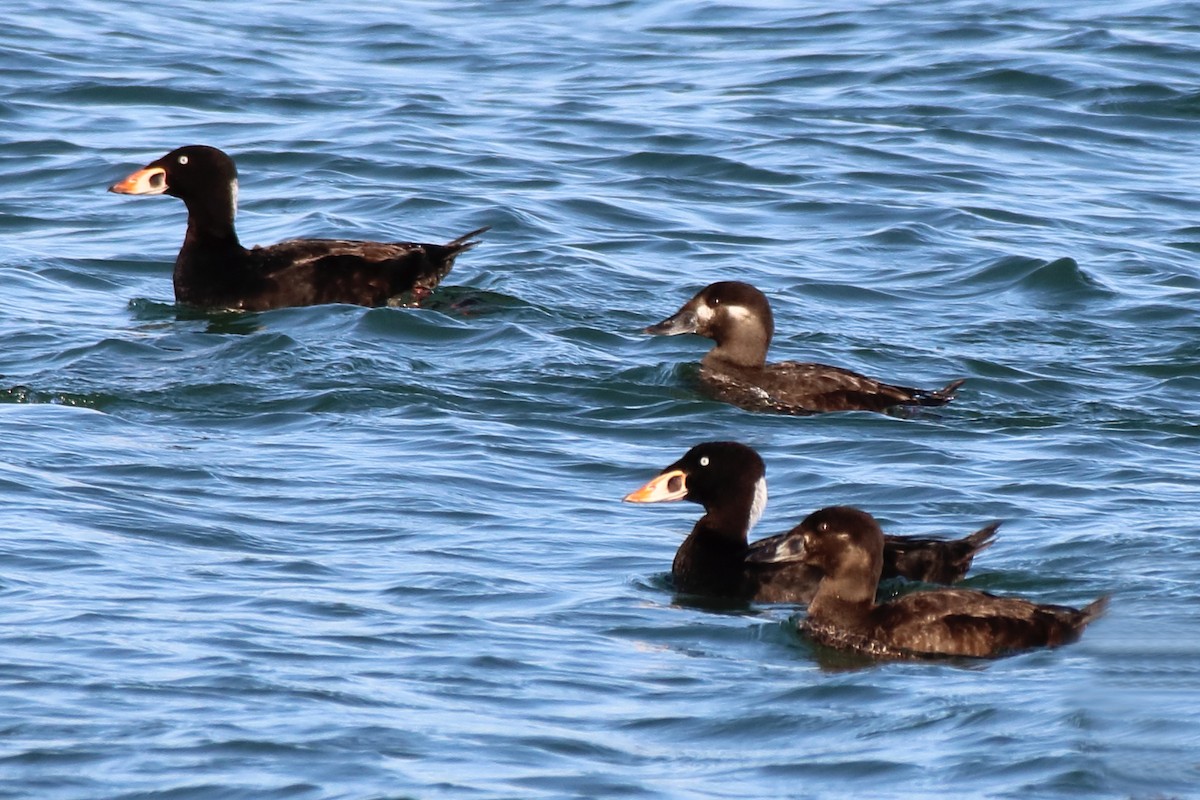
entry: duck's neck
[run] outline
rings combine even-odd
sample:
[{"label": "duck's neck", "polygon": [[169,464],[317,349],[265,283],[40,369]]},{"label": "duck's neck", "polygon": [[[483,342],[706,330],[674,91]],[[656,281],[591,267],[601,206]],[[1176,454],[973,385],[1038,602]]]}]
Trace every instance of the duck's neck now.
[{"label": "duck's neck", "polygon": [[196,199],[185,201],[188,209],[188,223],[184,241],[174,265],[174,284],[177,302],[204,305],[220,305],[228,293],[236,293],[249,276],[245,275],[242,261],[246,252],[239,242],[234,225],[234,216],[236,205],[236,183],[229,194],[204,200]]},{"label": "duck's neck", "polygon": [[236,213],[238,188],[236,180],[231,182],[227,192],[207,194],[203,196],[184,198],[188,213],[188,223],[185,245],[233,248],[241,248],[235,229],[234,221]]},{"label": "duck's neck", "polygon": [[746,368],[760,368],[764,366],[771,337],[770,332],[759,323],[748,319],[736,327],[731,327],[721,331],[719,337],[714,337],[715,345],[702,360],[703,365],[712,368],[719,368],[724,365]]},{"label": "duck's neck", "polygon": [[816,592],[808,607],[808,616],[814,623],[845,628],[852,628],[866,617],[874,607],[878,581],[877,577],[873,580],[867,575],[846,575],[825,576],[821,579]]},{"label": "duck's neck", "polygon": [[672,570],[677,589],[684,592],[711,593],[726,596],[739,596],[743,582],[745,558],[748,547],[745,524],[729,526],[707,514],[696,525],[676,553]]},{"label": "duck's neck", "polygon": [[734,503],[708,508],[677,552],[673,565],[673,572],[678,590],[686,591],[706,591],[735,597],[742,593],[749,532],[761,515],[766,503],[766,482],[760,478],[748,496]]},{"label": "duck's neck", "polygon": [[190,215],[184,241],[183,248],[206,252],[239,252],[243,250],[232,224],[214,224],[209,220],[199,220]]}]

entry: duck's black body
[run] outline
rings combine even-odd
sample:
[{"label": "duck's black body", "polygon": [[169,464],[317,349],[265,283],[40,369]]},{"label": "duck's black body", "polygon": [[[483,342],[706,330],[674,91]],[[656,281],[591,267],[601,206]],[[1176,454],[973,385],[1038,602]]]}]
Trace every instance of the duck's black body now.
[{"label": "duck's black body", "polygon": [[187,231],[173,269],[176,302],[207,308],[253,310],[332,303],[346,303],[371,306],[416,302],[429,293],[450,270],[457,255],[477,243],[470,239],[487,228],[476,230],[445,244],[395,243],[322,239],[291,239],[278,244],[247,249],[240,244],[234,227],[237,199],[237,172],[233,161],[224,152],[208,146],[187,146],[173,151],[110,187],[110,191],[126,194],[168,194],[183,199],[188,211]]},{"label": "duck's black body", "polygon": [[712,339],[716,344],[701,361],[700,379],[714,398],[749,410],[799,414],[852,410],[882,411],[897,406],[937,406],[947,404],[963,381],[959,379],[936,391],[888,384],[849,370],[823,364],[788,361],[767,364],[766,357],[775,326],[768,300],[757,288],[742,282],[726,281],[708,285],[666,320],[646,328],[647,333],[658,335],[693,333]]},{"label": "duck's black body", "polygon": [[789,535],[800,542],[776,553],[787,562],[816,568],[821,578],[801,628],[819,643],[882,657],[995,657],[1037,647],[1056,646],[1077,640],[1087,624],[1103,613],[1108,598],[1100,598],[1082,609],[1046,604],[963,589],[941,589],[913,592],[877,606],[875,599],[884,560],[884,535],[870,514],[848,507],[829,507],[813,513]]},{"label": "duck's black body", "polygon": [[[737,442],[712,442],[698,445],[640,489],[624,498],[632,502],[661,502],[684,499],[704,505],[705,513],[677,551],[671,568],[676,590],[684,593],[765,602],[806,603],[814,596],[821,575],[813,566],[782,558],[795,541],[791,533],[748,543],[748,534],[766,505],[765,466],[756,451]],[[992,542],[998,522],[960,540],[891,536],[886,538],[892,566],[891,577],[951,582],[962,577],[971,565],[973,557]]]}]

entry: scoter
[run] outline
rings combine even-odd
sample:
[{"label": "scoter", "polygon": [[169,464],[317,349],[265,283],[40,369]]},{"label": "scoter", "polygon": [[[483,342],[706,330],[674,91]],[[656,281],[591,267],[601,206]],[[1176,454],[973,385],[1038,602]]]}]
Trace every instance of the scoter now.
[{"label": "scoter", "polygon": [[483,227],[443,244],[316,239],[291,239],[274,245],[245,248],[240,243],[234,227],[238,192],[237,171],[232,158],[217,148],[193,144],[172,151],[109,187],[112,192],[135,195],[167,194],[182,199],[189,211],[186,235],[175,262],[173,278],[176,302],[208,309],[266,310],[272,308],[337,303],[377,306],[416,303],[429,294],[450,270],[457,255],[478,243],[471,238],[487,230]]},{"label": "scoter", "polygon": [[[807,603],[813,596],[821,576],[818,570],[806,564],[789,562],[773,563],[754,555],[759,551],[782,552],[781,543],[790,533],[749,543],[747,536],[764,511],[767,497],[764,460],[751,448],[738,442],[709,442],[697,445],[639,489],[624,497],[627,502],[646,503],[686,500],[703,505],[705,513],[676,552],[672,567],[674,588],[682,593],[773,603]],[[966,537],[952,541],[922,537],[887,536],[887,577],[902,577],[918,581],[951,583],[963,577],[977,554],[991,544],[1000,523],[993,523]]]},{"label": "scoter", "polygon": [[932,589],[909,593],[877,605],[877,587],[883,570],[885,537],[874,518],[859,509],[835,505],[812,513],[772,549],[761,549],[753,556],[766,564],[804,566],[816,569],[821,577],[800,627],[816,643],[881,658],[970,657],[996,657],[1038,647],[1052,647],[1076,641],[1085,627],[1103,613],[1109,599],[1103,596],[1081,609],[1035,602],[960,588]]},{"label": "scoter", "polygon": [[822,364],[791,361],[766,363],[766,356],[774,331],[773,317],[766,295],[748,283],[724,280],[705,287],[672,316],[644,330],[653,335],[697,334],[713,340],[716,344],[701,360],[700,379],[713,398],[753,411],[767,411],[800,415],[849,410],[884,411],[895,406],[941,406],[951,401],[964,380],[955,380],[939,390],[928,390],[889,384],[843,368]]}]

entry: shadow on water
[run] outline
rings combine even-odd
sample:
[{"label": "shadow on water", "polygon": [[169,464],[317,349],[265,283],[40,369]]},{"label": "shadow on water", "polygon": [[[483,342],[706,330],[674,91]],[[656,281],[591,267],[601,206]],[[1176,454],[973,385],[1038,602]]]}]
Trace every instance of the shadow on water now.
[{"label": "shadow on water", "polygon": [[463,286],[444,286],[438,288],[433,294],[420,303],[420,307],[459,317],[476,317],[504,312],[508,310],[528,307],[529,303],[513,295]]},{"label": "shadow on water", "polygon": [[[263,312],[250,312],[231,309],[212,310],[171,303],[165,303],[145,298],[133,298],[128,305],[135,320],[151,328],[174,323],[204,323],[204,332],[212,334],[248,335],[260,332],[265,328],[263,315],[286,309],[275,309]],[[417,307],[461,318],[471,318],[500,313],[510,309],[522,308],[528,305],[516,297],[500,293],[466,287],[441,287],[432,295],[416,303],[399,303],[391,308],[405,309]]]},{"label": "shadow on water", "polygon": [[164,303],[144,298],[133,298],[127,306],[133,313],[134,319],[149,328],[161,327],[167,324],[196,322],[205,324],[205,332],[216,334],[248,335],[263,331],[260,313],[230,310],[208,310],[184,305]]},{"label": "shadow on water", "polygon": [[747,601],[734,599],[682,593],[674,593],[671,602],[672,607],[683,609],[692,609],[717,614],[732,616],[757,616],[761,614],[761,610],[753,604]]},{"label": "shadow on water", "polygon": [[663,572],[633,581],[634,585],[641,589],[658,594],[671,594],[670,607],[680,609],[690,609],[728,616],[761,616],[763,612],[761,607],[745,600],[709,596],[677,592],[671,572]]}]

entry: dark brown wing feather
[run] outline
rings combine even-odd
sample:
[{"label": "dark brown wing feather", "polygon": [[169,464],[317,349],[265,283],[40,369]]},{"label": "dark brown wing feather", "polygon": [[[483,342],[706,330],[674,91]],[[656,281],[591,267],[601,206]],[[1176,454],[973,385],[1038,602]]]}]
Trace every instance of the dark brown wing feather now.
[{"label": "dark brown wing feather", "polygon": [[255,309],[328,303],[349,303],[371,306],[385,305],[408,292],[433,289],[450,270],[457,255],[475,245],[471,237],[487,229],[480,229],[443,245],[402,242],[391,243],[326,239],[293,239],[247,251],[247,266],[259,279],[259,286],[243,298],[241,308]]},{"label": "dark brown wing feather", "polygon": [[273,245],[256,247],[251,252],[259,252],[268,258],[264,266],[269,266],[274,260],[285,263],[295,263],[332,256],[352,256],[376,263],[405,258],[422,249],[425,245],[407,242],[382,243],[369,241],[295,238],[283,241]]},{"label": "dark brown wing feather", "polygon": [[883,579],[899,576],[909,579],[931,583],[950,584],[962,579],[970,568],[974,557],[993,543],[1000,523],[994,522],[966,537],[950,540],[913,536],[886,536],[883,557]]},{"label": "dark brown wing feather", "polygon": [[962,589],[946,589],[908,594],[876,608],[871,617],[873,625],[868,637],[898,652],[920,655],[991,657],[1030,648],[1062,645],[1076,640],[1088,623],[1102,613],[1107,601],[1105,597],[1082,609],[1035,603],[1020,598],[1000,597],[981,592]]},{"label": "dark brown wing feather", "polygon": [[956,381],[939,390],[933,391],[887,384],[852,371],[821,364],[788,361],[771,364],[756,368],[727,365],[705,365],[701,370],[701,379],[715,398],[751,410],[795,414],[810,414],[848,410],[882,411],[897,405],[926,406],[943,405],[953,399],[954,393],[963,381]]}]

